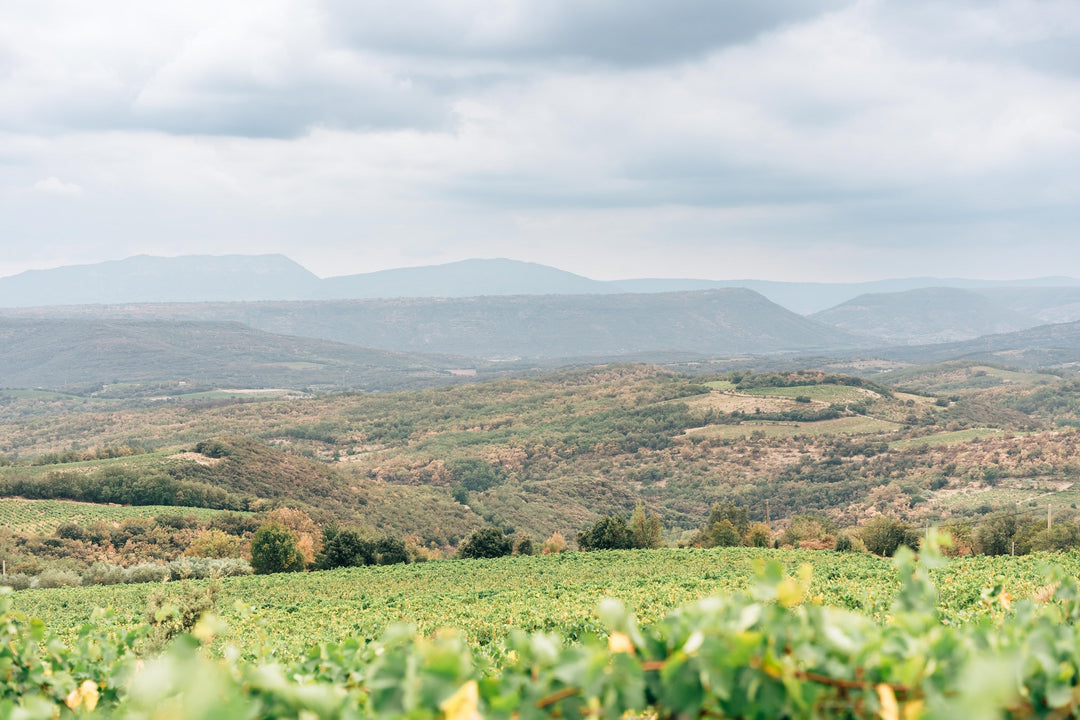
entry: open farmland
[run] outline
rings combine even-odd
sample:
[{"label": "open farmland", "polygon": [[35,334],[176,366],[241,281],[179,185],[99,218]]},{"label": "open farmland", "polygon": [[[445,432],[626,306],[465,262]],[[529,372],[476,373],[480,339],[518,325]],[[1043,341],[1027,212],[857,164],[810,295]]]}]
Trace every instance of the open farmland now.
[{"label": "open farmland", "polygon": [[64,524],[88,525],[97,522],[119,523],[130,518],[151,518],[161,515],[193,515],[201,519],[211,517],[220,511],[205,508],[149,505],[137,506],[78,502],[59,500],[31,500],[20,498],[0,498],[0,526],[17,533],[49,534]]},{"label": "open farmland", "polygon": [[[469,643],[495,653],[511,627],[531,631],[556,631],[572,639],[604,631],[595,611],[603,598],[618,598],[634,609],[642,622],[654,622],[676,607],[706,596],[747,590],[763,560],[778,559],[792,572],[805,563],[814,567],[809,597],[825,604],[852,609],[882,621],[898,582],[892,562],[861,554],[733,548],[710,550],[613,551],[475,561],[436,561],[414,565],[347,569],[305,574],[287,574],[221,579],[218,612],[230,627],[218,645],[231,644],[252,655],[263,646],[283,661],[297,660],[307,645],[353,637],[371,640],[395,623],[409,622],[427,635],[444,626],[462,630]],[[1005,576],[1005,590],[1017,599],[1033,596],[1045,582],[1042,570],[1046,560],[1064,565],[1072,573],[1080,572],[1080,555],[953,559],[937,576],[945,618],[968,620],[985,612],[979,593]],[[20,591],[15,597],[18,608],[69,634],[89,619],[94,607],[113,607],[123,625],[141,623],[152,584]],[[302,637],[293,631],[304,626]],[[178,593],[180,585],[166,587]]]}]

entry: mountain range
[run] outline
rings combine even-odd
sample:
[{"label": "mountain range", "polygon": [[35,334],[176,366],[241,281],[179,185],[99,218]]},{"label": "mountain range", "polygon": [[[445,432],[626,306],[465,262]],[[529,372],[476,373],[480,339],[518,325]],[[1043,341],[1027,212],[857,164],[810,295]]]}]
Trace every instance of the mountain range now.
[{"label": "mountain range", "polygon": [[[753,290],[799,315],[819,312],[864,294],[901,292],[921,288],[941,286],[969,289],[1009,288],[1024,298],[1026,289],[1072,288],[1080,298],[1080,280],[1065,277],[1010,281],[924,278],[907,278],[854,283],[781,282],[756,280],[646,279],[600,281],[544,265],[505,259],[471,259],[439,265],[395,269],[323,279],[283,255],[154,257],[143,255],[116,261],[32,271],[0,278],[0,308],[95,304],[317,300],[413,297],[460,297],[502,295],[558,295],[660,293],[739,287]],[[1043,312],[1042,303],[1057,301],[1044,293],[1036,303]],[[1010,302],[1027,302],[1019,297]]]}]

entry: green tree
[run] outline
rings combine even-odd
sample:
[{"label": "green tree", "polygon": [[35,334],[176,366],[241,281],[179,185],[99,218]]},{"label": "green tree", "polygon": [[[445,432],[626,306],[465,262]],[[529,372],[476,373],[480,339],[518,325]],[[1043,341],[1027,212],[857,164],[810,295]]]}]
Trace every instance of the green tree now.
[{"label": "green tree", "polygon": [[375,560],[372,543],[357,530],[350,528],[340,529],[335,526],[327,526],[323,532],[323,548],[315,563],[321,569],[331,569],[339,567],[349,567],[373,564]]},{"label": "green tree", "polygon": [[476,530],[467,538],[463,541],[458,550],[459,557],[466,558],[494,558],[510,555],[512,551],[512,540],[506,536],[501,528],[493,526],[488,526]]},{"label": "green tree", "polygon": [[252,566],[256,573],[263,574],[300,571],[304,569],[304,558],[299,548],[296,535],[290,530],[277,523],[269,523],[264,525],[256,532],[251,544]]},{"label": "green tree", "polygon": [[903,545],[914,549],[918,549],[920,537],[918,530],[909,523],[884,516],[877,516],[871,520],[862,528],[861,537],[868,551],[881,556],[891,557],[899,547]]},{"label": "green tree", "polygon": [[625,519],[620,516],[611,515],[599,518],[592,527],[579,533],[577,540],[580,550],[629,549],[634,547],[633,537]]},{"label": "green tree", "polygon": [[1008,512],[996,512],[985,516],[978,526],[975,533],[975,541],[981,553],[989,555],[1004,555],[1013,553],[1013,544],[1018,530],[1015,514]]},{"label": "green tree", "polygon": [[662,526],[659,518],[654,515],[650,516],[645,511],[643,505],[639,503],[630,518],[629,527],[634,547],[646,549],[652,549],[660,547],[662,543]]},{"label": "green tree", "polygon": [[741,541],[740,535],[732,522],[725,518],[713,524],[709,533],[709,547],[731,547],[740,545]]}]

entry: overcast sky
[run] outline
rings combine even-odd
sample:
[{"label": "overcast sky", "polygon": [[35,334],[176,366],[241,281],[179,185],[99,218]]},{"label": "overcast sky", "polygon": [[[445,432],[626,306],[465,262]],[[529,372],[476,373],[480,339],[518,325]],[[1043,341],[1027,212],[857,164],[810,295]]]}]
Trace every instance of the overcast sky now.
[{"label": "overcast sky", "polygon": [[0,35],[0,273],[149,254],[283,253],[323,276],[480,257],[507,257],[549,264],[600,279],[649,276],[841,281],[919,275],[974,277],[1080,276],[1080,4],[1077,0],[949,1],[713,0],[182,0],[38,0],[3,3]]}]

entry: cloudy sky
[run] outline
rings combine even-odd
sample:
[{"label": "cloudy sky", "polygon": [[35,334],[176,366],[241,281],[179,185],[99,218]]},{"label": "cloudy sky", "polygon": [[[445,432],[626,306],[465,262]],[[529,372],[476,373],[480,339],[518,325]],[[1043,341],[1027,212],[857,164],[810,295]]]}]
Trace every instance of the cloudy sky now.
[{"label": "cloudy sky", "polygon": [[507,257],[546,263],[601,279],[648,276],[842,281],[916,275],[971,277],[1080,276],[1080,3],[1075,0],[499,0],[157,0],[37,0],[4,4],[0,37],[0,273],[149,254],[284,253],[323,276],[480,257]]}]

